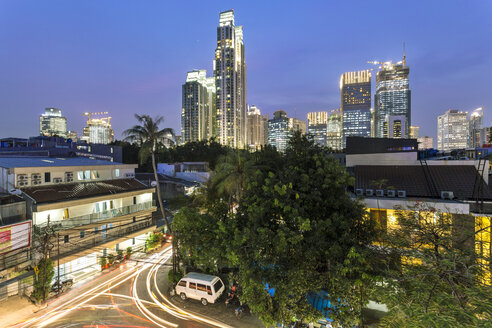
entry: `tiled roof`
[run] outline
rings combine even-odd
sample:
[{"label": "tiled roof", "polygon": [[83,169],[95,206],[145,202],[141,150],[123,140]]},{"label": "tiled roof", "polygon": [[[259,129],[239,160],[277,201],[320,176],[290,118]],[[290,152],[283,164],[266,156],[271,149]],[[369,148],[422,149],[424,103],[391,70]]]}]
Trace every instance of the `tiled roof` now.
[{"label": "tiled roof", "polygon": [[45,186],[41,186],[22,188],[22,191],[38,203],[47,203],[72,200],[120,193],[148,189],[148,187],[134,179],[115,179],[112,180],[85,182],[65,184],[60,184]]},{"label": "tiled roof", "polygon": [[[477,174],[476,168],[472,165],[431,165],[427,166],[431,177],[434,182],[436,190],[433,193],[432,183],[429,183],[423,166],[367,166],[363,165],[354,167],[355,184],[355,188],[370,189],[379,189],[374,183],[374,181],[386,178],[387,182],[383,189],[405,190],[407,197],[440,198],[441,191],[452,191],[455,198],[463,200],[470,200],[474,199],[473,191]],[[484,200],[492,200],[492,192],[482,178],[478,182],[482,184]]]}]

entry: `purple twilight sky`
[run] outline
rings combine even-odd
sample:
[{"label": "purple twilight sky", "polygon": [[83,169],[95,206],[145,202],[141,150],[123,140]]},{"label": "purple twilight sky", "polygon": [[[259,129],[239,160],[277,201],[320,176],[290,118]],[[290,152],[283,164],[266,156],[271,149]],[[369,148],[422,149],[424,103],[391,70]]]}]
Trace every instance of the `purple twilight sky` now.
[{"label": "purple twilight sky", "polygon": [[394,1],[187,1],[31,0],[0,0],[0,137],[24,137],[38,135],[39,117],[45,107],[59,107],[68,120],[68,128],[81,133],[85,119],[81,114],[86,111],[109,111],[117,138],[121,138],[121,131],[134,124],[133,113],[141,113],[165,116],[165,127],[172,127],[180,135],[181,86],[189,69],[206,69],[211,73],[216,40],[216,29],[220,12],[234,7],[237,25],[244,25],[244,33],[248,79],[248,103],[257,105],[264,113],[272,114],[276,109],[285,109],[289,115],[305,119],[308,111],[329,110],[340,107],[339,76],[346,71],[372,68],[368,60],[402,60],[402,42],[406,44],[412,94],[412,124],[421,126],[421,135],[436,135],[436,117],[450,107],[467,111],[485,105],[485,125],[492,125],[492,22],[492,1]]}]

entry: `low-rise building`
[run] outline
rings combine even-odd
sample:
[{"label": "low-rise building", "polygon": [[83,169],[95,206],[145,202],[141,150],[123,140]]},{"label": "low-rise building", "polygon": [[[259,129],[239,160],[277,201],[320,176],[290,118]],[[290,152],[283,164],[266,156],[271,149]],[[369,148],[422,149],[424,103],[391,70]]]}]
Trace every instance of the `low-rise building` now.
[{"label": "low-rise building", "polygon": [[167,176],[181,179],[186,181],[203,183],[207,182],[210,178],[210,172],[209,167],[207,162],[182,162],[178,163],[158,163],[157,168],[158,173],[163,174]]}]

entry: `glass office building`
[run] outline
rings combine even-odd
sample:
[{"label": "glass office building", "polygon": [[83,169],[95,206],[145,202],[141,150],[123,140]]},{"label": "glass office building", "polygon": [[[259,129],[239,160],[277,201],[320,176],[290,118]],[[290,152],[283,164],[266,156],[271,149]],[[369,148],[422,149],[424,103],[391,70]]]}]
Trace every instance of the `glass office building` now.
[{"label": "glass office building", "polygon": [[371,137],[371,73],[368,69],[363,71],[347,72],[342,75],[340,80],[341,100],[342,124],[343,146],[345,148],[345,141],[347,136],[354,136]]},{"label": "glass office building", "polygon": [[381,70],[377,73],[376,78],[375,110],[374,125],[375,131],[374,135],[379,138],[386,137],[390,134],[384,127],[389,125],[386,119],[393,116],[405,116],[405,126],[401,129],[405,131],[401,138],[408,138],[409,136],[411,121],[411,92],[409,88],[409,68],[404,61],[395,65],[390,62],[382,63]]},{"label": "glass office building", "polygon": [[313,139],[317,143],[322,146],[326,146],[327,126],[328,116],[328,112],[324,111],[318,112],[310,112],[307,114],[308,122],[308,133],[309,137]]},{"label": "glass office building", "polygon": [[274,112],[273,119],[268,121],[268,144],[276,147],[279,152],[284,152],[287,147],[289,141],[295,131],[299,131],[303,134],[307,133],[306,132],[306,122],[295,118],[288,118],[286,112],[281,110]]},{"label": "glass office building", "polygon": [[469,135],[468,133],[469,123],[467,119],[468,113],[457,110],[449,110],[437,118],[437,148],[441,151],[450,151],[456,149],[464,149],[467,147]]},{"label": "glass office building", "polygon": [[67,136],[67,119],[62,116],[61,109],[55,108],[45,108],[45,113],[39,116],[40,124],[40,135],[49,136],[58,136],[66,138]]}]

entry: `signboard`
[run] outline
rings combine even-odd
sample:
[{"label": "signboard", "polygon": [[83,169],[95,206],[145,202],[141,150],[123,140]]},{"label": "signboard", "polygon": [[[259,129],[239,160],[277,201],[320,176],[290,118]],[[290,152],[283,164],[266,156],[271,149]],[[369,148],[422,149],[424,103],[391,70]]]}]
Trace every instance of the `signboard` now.
[{"label": "signboard", "polygon": [[0,254],[7,253],[12,251],[30,246],[31,240],[31,221],[27,221],[21,223],[0,227]]}]

